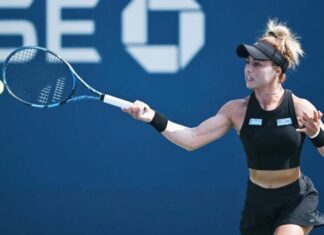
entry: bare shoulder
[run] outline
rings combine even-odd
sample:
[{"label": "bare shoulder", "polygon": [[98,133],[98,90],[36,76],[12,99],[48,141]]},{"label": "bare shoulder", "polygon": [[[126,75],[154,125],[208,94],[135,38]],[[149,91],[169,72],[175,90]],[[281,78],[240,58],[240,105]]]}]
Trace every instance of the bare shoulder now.
[{"label": "bare shoulder", "polygon": [[236,112],[240,112],[244,111],[245,112],[249,99],[249,96],[241,99],[236,99],[226,102],[222,108],[223,109],[224,109],[231,113]]},{"label": "bare shoulder", "polygon": [[249,96],[241,99],[235,99],[230,101],[225,104],[224,105],[219,112],[227,116],[230,121],[231,119],[231,122],[234,128],[239,132],[244,120],[247,107],[249,99]]},{"label": "bare shoulder", "polygon": [[297,114],[302,114],[304,112],[311,114],[316,109],[312,103],[306,99],[305,98],[301,98],[293,94],[293,99],[295,110]]}]

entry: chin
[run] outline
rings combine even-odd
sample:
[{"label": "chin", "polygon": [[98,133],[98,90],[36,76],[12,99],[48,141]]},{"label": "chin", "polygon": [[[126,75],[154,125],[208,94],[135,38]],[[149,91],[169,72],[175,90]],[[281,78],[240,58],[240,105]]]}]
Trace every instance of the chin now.
[{"label": "chin", "polygon": [[248,83],[246,83],[246,88],[251,89],[251,90],[255,89],[255,86],[252,85]]}]

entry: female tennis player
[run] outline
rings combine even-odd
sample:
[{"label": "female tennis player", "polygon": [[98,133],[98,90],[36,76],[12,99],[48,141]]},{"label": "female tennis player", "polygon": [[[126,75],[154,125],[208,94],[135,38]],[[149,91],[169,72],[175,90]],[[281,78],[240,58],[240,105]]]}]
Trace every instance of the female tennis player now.
[{"label": "female tennis player", "polygon": [[252,45],[241,44],[237,48],[238,57],[245,58],[246,62],[244,73],[246,86],[253,91],[249,96],[242,99],[232,100],[223,105],[216,115],[204,121],[196,127],[190,128],[171,121],[141,101],[137,101],[128,109],[123,109],[137,119],[149,123],[172,142],[190,151],[201,147],[221,137],[232,127],[237,131],[247,156],[247,163],[249,170],[249,178],[245,203],[241,218],[240,229],[242,235],[306,235],[315,227],[324,225],[324,216],[317,211],[318,201],[318,193],[310,179],[301,172],[300,163],[300,156],[305,136],[309,138],[322,156],[324,156],[324,128],[321,120],[322,114],[307,100],[294,95],[291,91],[283,88],[287,69],[293,69],[298,65],[303,53],[299,40],[286,25],[274,20],[269,20],[265,33]]}]

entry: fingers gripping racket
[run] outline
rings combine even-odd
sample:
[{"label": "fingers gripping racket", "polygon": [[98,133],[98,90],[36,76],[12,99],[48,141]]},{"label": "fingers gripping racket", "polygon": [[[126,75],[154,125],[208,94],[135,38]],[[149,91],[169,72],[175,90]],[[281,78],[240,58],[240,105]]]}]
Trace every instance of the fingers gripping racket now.
[{"label": "fingers gripping racket", "polygon": [[[13,97],[22,102],[33,107],[42,108],[50,108],[57,107],[63,104],[75,101],[84,100],[100,100],[105,103],[122,108],[129,108],[132,104],[131,102],[106,94],[99,92],[86,83],[75,71],[69,63],[53,52],[41,47],[35,47],[27,46],[25,47],[21,47],[12,52],[6,59],[3,66],[3,81],[8,91]],[[91,91],[91,95],[76,95],[76,87],[80,83]]]}]

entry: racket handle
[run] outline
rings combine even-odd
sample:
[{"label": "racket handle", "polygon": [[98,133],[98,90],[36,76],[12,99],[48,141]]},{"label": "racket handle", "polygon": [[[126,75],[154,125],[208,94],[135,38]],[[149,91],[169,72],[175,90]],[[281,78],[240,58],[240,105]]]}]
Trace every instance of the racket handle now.
[{"label": "racket handle", "polygon": [[133,103],[110,95],[104,94],[101,96],[101,100],[105,103],[108,104],[122,108],[126,108],[126,109],[133,105]]}]

